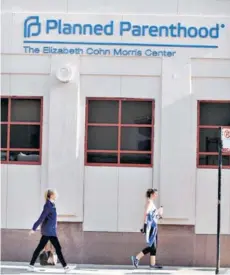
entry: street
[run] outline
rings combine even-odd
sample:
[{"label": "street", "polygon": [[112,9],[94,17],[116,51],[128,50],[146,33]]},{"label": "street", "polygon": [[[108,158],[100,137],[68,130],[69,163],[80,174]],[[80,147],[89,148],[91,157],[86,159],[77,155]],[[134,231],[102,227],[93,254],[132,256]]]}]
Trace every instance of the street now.
[{"label": "street", "polygon": [[[196,268],[174,267],[166,267],[161,270],[151,270],[147,267],[140,267],[139,269],[135,269],[130,266],[98,266],[94,265],[88,266],[79,265],[73,270],[68,274],[87,275],[130,275],[148,275],[146,274],[159,275],[208,275],[215,274],[215,270],[208,268]],[[1,274],[25,274],[29,275],[35,274],[27,271],[27,263],[1,263]],[[43,274],[65,274],[62,269],[59,265],[55,267],[42,267],[37,264],[36,273]],[[230,274],[230,270],[225,269],[221,269],[220,274]]]}]

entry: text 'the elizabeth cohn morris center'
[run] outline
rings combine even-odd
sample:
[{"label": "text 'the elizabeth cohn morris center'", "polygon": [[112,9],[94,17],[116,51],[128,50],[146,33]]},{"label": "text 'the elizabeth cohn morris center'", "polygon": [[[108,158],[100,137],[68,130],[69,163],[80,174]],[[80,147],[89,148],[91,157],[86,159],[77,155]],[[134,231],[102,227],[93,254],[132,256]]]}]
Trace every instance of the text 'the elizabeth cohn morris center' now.
[{"label": "text 'the elizabeth cohn morris center'", "polygon": [[40,48],[28,46],[24,46],[24,52],[28,54],[37,54],[41,53],[46,54],[58,54],[79,55],[86,55],[107,56],[132,56],[165,57],[171,57],[175,56],[176,52],[177,51],[167,50],[156,50],[153,48],[147,48],[143,50],[137,49],[129,49],[115,48],[111,49],[105,48],[94,48],[90,47],[85,49],[83,48],[68,48],[64,47],[62,48],[49,46],[45,46],[40,49]]}]

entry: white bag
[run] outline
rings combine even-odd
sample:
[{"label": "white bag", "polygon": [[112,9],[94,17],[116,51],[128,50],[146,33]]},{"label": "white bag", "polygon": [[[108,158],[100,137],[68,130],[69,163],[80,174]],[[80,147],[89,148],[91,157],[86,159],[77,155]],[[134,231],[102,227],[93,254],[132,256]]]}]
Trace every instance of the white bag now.
[{"label": "white bag", "polygon": [[57,257],[56,253],[52,253],[51,251],[51,254],[47,261],[48,264],[55,265],[57,264]]}]

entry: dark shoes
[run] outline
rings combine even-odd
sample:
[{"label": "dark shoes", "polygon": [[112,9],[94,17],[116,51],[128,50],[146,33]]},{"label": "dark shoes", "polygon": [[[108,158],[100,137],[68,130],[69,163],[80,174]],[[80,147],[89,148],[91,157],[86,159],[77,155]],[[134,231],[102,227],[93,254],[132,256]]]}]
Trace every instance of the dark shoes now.
[{"label": "dark shoes", "polygon": [[159,265],[155,264],[157,265],[150,265],[150,268],[153,269],[162,269],[163,267]]}]

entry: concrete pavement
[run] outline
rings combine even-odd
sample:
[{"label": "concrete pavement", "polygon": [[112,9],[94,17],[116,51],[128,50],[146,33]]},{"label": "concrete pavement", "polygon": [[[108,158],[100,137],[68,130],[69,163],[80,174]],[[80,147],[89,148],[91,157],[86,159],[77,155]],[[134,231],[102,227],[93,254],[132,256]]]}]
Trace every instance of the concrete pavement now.
[{"label": "concrete pavement", "polygon": [[[211,268],[197,268],[175,267],[165,267],[161,270],[151,270],[146,266],[141,266],[140,268],[136,269],[130,266],[115,266],[81,265],[77,265],[77,268],[71,271],[69,274],[84,275],[145,275],[149,274],[156,275],[211,275],[215,274],[215,269]],[[28,263],[22,263],[2,262],[0,266],[1,268],[1,274],[24,274],[31,275],[35,273],[27,272],[27,267]],[[62,269],[60,265],[53,267],[46,267],[44,268],[38,265],[37,266],[37,273],[42,274],[65,274]],[[230,269],[226,269],[222,268],[220,274],[230,275]]]}]

